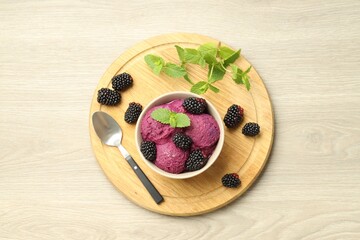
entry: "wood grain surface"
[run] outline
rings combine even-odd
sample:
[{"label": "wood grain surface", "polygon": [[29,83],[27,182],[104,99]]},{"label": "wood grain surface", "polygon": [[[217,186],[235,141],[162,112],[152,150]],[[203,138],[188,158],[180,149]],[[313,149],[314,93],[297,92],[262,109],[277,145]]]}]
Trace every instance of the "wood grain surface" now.
[{"label": "wood grain surface", "polygon": [[[0,6],[0,239],[247,239],[300,239],[305,240],[360,239],[360,80],[360,30],[360,2],[355,0],[337,1],[234,1],[201,0],[197,1],[68,1],[19,1],[1,0]],[[275,113],[276,131],[272,153],[262,175],[248,192],[226,207],[202,216],[185,218],[163,216],[140,208],[129,201],[113,187],[101,170],[92,152],[88,130],[88,112],[94,88],[107,67],[123,52],[135,43],[147,38],[170,32],[193,32],[219,39],[234,47],[239,48],[260,74],[270,93]]]},{"label": "wood grain surface", "polygon": [[[221,82],[221,94],[217,94],[210,91],[202,96],[214,105],[221,116],[225,116],[227,109],[234,103],[241,105],[245,110],[243,123],[238,129],[231,129],[225,128],[225,141],[221,153],[215,163],[203,173],[195,177],[184,180],[166,178],[153,171],[142,161],[136,145],[135,136],[135,125],[127,124],[124,120],[124,115],[129,103],[135,101],[145,106],[153,100],[163,94],[176,91],[188,91],[191,86],[184,80],[172,79],[163,74],[156,77],[143,59],[148,54],[155,54],[163,57],[166,62],[178,62],[178,55],[174,44],[179,45],[184,48],[196,48],[205,43],[212,43],[217,46],[220,40],[197,34],[174,33],[156,36],[140,42],[130,48],[111,64],[100,80],[94,94],[90,110],[90,119],[95,111],[107,112],[119,123],[123,131],[123,144],[147,176],[164,198],[164,203],[156,204],[138,179],[129,165],[123,158],[118,149],[104,145],[96,134],[91,119],[89,125],[92,146],[96,157],[101,167],[111,182],[129,199],[138,205],[155,212],[175,216],[188,216],[204,214],[215,210],[233,201],[245,192],[255,181],[260,174],[266,163],[271,150],[274,134],[274,119],[269,95],[263,82],[254,67],[250,70],[249,75],[251,79],[251,91],[247,91],[244,86],[235,85],[228,73]],[[121,103],[116,106],[108,106],[100,105],[97,101],[97,91],[105,86],[111,88],[111,78],[123,72],[128,72],[134,79],[133,87],[122,92]],[[242,182],[240,187],[233,189],[227,189],[221,186],[221,178],[227,173],[237,172]],[[261,133],[256,137],[246,137],[241,132],[241,128],[247,122],[257,122],[261,127]],[[188,64],[187,69],[192,79],[204,79],[207,75],[207,70],[195,65]],[[241,55],[235,64],[245,71],[251,64]],[[221,46],[226,46],[223,42]]]}]

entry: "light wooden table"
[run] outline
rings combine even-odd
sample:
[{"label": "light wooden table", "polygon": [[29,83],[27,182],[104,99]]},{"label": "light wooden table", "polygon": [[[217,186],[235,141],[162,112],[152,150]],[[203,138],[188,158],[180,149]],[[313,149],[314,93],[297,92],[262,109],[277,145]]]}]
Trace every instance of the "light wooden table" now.
[{"label": "light wooden table", "polygon": [[[220,1],[216,0],[188,1],[40,1],[2,1],[0,6],[0,239],[279,239],[283,240],[296,239],[360,239],[360,1]],[[243,53],[260,73],[271,95],[275,112],[276,133],[273,151],[266,169],[255,185],[243,196],[227,207],[206,215],[186,218],[162,216],[140,208],[127,200],[108,181],[93,156],[88,133],[88,116],[90,103],[96,84],[107,67],[126,49],[145,38],[169,32],[195,32],[217,38],[230,45],[243,49]]]}]

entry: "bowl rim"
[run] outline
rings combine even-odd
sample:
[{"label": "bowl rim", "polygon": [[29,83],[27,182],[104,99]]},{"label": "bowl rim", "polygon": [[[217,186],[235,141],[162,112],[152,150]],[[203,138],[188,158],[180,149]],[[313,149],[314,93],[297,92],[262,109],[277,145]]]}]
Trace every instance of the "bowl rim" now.
[{"label": "bowl rim", "polygon": [[[183,91],[173,91],[161,95],[155,98],[146,105],[143,110],[139,117],[135,127],[135,136],[136,148],[141,158],[145,163],[148,166],[154,171],[159,174],[166,177],[174,179],[187,179],[198,175],[202,173],[212,166],[219,156],[222,150],[224,142],[224,128],[221,117],[219,113],[213,104],[205,97],[199,95],[194,93]],[[184,99],[188,97],[193,97],[204,98],[206,101],[208,106],[208,110],[210,110],[210,115],[213,116],[219,127],[220,132],[220,136],[217,144],[212,154],[208,160],[207,164],[202,168],[196,171],[182,173],[176,174],[167,172],[159,168],[153,163],[145,159],[143,155],[140,150],[141,143],[143,140],[141,134],[141,122],[147,111],[152,107],[172,101],[176,99]],[[167,100],[161,101],[164,99],[170,98],[174,96],[174,98]]]}]

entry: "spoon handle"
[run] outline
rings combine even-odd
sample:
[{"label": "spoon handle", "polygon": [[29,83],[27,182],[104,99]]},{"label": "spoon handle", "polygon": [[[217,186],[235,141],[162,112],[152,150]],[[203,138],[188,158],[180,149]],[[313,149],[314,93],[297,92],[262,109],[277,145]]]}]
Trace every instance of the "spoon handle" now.
[{"label": "spoon handle", "polygon": [[130,155],[129,155],[125,158],[129,164],[143,184],[150,194],[156,203],[159,204],[164,200],[162,196],[157,190],[147,177],[143,172],[141,169]]}]

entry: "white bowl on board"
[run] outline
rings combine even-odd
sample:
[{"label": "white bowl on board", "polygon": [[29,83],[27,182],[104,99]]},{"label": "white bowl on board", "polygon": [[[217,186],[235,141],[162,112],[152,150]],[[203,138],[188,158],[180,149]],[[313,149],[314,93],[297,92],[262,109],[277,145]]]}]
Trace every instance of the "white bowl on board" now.
[{"label": "white bowl on board", "polygon": [[[208,100],[202,96],[193,93],[177,91],[164,94],[156,98],[149,103],[143,110],[137,122],[135,132],[135,137],[137,149],[142,159],[145,163],[148,166],[154,171],[163,176],[174,179],[185,179],[193,177],[198,175],[202,173],[208,169],[217,159],[223,147],[224,141],[224,128],[222,120],[218,112],[212,103]],[[178,99],[184,99],[190,97],[200,97],[205,99],[207,103],[208,109],[208,113],[213,116],[217,123],[219,127],[220,131],[220,137],[217,144],[215,149],[204,167],[196,171],[177,174],[167,172],[159,168],[153,163],[145,159],[143,155],[140,150],[140,147],[143,140],[141,134],[141,123],[143,118],[148,110],[155,106],[170,102],[170,101]]]}]

